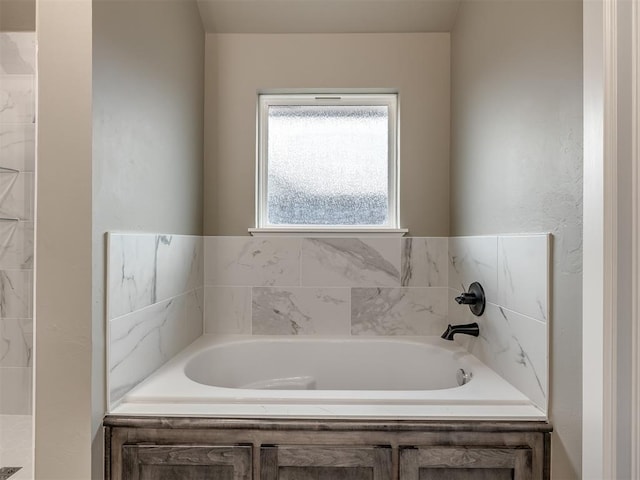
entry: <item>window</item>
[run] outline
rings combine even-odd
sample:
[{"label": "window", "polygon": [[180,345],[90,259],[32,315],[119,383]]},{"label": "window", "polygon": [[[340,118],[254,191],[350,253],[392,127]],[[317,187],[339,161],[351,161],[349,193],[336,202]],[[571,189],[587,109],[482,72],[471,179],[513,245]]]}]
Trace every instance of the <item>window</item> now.
[{"label": "window", "polygon": [[396,94],[333,94],[329,95],[295,94],[273,95],[262,94],[259,98],[257,205],[257,230],[319,230],[378,231],[398,228],[397,99]]}]

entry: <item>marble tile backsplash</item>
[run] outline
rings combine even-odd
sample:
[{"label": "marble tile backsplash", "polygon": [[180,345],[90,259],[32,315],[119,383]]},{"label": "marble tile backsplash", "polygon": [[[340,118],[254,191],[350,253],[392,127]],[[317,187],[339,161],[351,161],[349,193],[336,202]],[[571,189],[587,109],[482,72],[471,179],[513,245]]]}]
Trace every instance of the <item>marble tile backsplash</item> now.
[{"label": "marble tile backsplash", "polygon": [[448,260],[448,238],[319,237],[315,238],[285,237],[205,237],[205,333],[238,333],[262,335],[430,335],[446,327]]},{"label": "marble tile backsplash", "polygon": [[115,404],[124,394],[197,338],[203,333],[204,292],[203,285],[203,238],[198,236],[147,234],[108,234],[107,320],[109,325],[109,385],[110,405]]},{"label": "marble tile backsplash", "polygon": [[1,32],[0,37],[0,414],[30,414],[33,410],[31,405],[33,370],[33,290],[35,145],[36,37],[34,32]]}]

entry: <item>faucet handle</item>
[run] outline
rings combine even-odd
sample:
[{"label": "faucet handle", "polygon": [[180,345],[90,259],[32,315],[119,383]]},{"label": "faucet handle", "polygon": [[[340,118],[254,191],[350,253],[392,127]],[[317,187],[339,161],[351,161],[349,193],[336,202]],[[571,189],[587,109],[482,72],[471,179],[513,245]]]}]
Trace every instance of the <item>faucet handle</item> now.
[{"label": "faucet handle", "polygon": [[486,301],[484,291],[481,285],[477,282],[473,282],[469,287],[469,291],[463,293],[455,298],[455,301],[459,304],[469,305],[471,311],[475,316],[480,316],[484,313]]}]

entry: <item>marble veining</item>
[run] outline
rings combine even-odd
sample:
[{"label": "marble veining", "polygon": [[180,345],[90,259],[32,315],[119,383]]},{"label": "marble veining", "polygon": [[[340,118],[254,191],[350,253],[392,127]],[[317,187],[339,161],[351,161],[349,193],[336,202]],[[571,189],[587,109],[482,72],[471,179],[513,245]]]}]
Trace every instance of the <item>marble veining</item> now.
[{"label": "marble veining", "polygon": [[33,220],[34,200],[34,187],[35,175],[32,173],[24,173],[4,172],[0,171],[0,216],[4,217],[15,218],[22,220]]},{"label": "marble veining", "polygon": [[419,237],[402,238],[401,265],[401,286],[430,287],[444,287],[448,286],[448,239],[444,237],[423,238]]},{"label": "marble veining", "polygon": [[349,288],[293,288],[253,287],[252,292],[252,328],[253,334],[297,335],[320,334],[349,334]]},{"label": "marble veining", "polygon": [[2,160],[2,166],[6,168],[10,168],[24,172],[33,172],[35,169],[35,124],[29,124],[17,125],[15,124],[0,124],[0,157]]},{"label": "marble veining", "polygon": [[112,404],[131,388],[141,381],[203,333],[202,319],[203,315],[203,293],[201,288],[188,293],[163,301],[129,314],[110,320],[109,380],[110,398]]},{"label": "marble veining", "polygon": [[479,338],[470,340],[469,350],[526,395],[540,408],[546,409],[547,399],[547,330],[545,324],[534,319],[524,316],[500,306],[488,304],[486,312],[479,322],[481,326]]},{"label": "marble veining", "polygon": [[480,237],[450,237],[449,242],[449,287],[458,290],[459,292],[466,291],[471,283],[476,281],[481,283],[488,301],[497,302],[497,236]]},{"label": "marble veining", "polygon": [[196,236],[137,234],[110,234],[109,239],[108,266],[108,302],[110,319],[132,312],[174,296],[202,286],[203,282],[202,259],[202,238]]},{"label": "marble veining", "polygon": [[251,287],[228,287],[206,286],[205,289],[205,324],[204,322],[205,333],[244,334],[251,334],[251,320],[252,314],[251,291]]},{"label": "marble veining", "polygon": [[351,333],[355,335],[440,335],[444,330],[447,324],[447,288],[420,288],[416,287],[384,288],[378,288],[352,288],[351,293]]},{"label": "marble veining", "polygon": [[33,278],[32,271],[26,270],[0,270],[0,318],[32,318],[32,304],[33,296],[32,292]]},{"label": "marble veining", "polygon": [[33,269],[34,233],[34,222],[4,222],[0,221],[0,267],[7,269]]},{"label": "marble veining", "polygon": [[32,367],[33,334],[33,324],[32,319],[17,319],[5,318],[0,320],[0,367]]},{"label": "marble veining", "polygon": [[548,317],[548,288],[549,266],[548,251],[549,235],[532,235],[530,236],[502,236],[498,238],[498,293],[497,304],[502,305],[509,309],[542,321],[546,321]]},{"label": "marble veining", "polygon": [[400,239],[392,238],[305,238],[302,245],[301,275],[302,285],[307,286],[400,286]]},{"label": "marble veining", "polygon": [[10,33],[0,33],[0,74],[25,75],[35,75],[36,41],[35,34],[31,32],[12,32]]},{"label": "marble veining", "polygon": [[206,237],[205,242],[205,281],[206,285],[231,286],[298,286],[300,282],[300,257],[301,239],[286,237]]},{"label": "marble veining", "polygon": [[27,124],[35,122],[35,77],[32,75],[3,75],[0,75],[0,123],[9,124]]}]

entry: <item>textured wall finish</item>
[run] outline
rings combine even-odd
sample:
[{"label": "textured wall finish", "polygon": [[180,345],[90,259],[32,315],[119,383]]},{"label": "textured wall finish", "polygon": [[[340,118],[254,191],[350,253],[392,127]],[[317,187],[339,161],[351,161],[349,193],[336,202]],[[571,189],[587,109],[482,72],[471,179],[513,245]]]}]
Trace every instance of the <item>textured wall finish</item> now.
[{"label": "textured wall finish", "polygon": [[30,414],[32,410],[33,325],[34,186],[35,156],[35,84],[36,38],[35,33],[0,33],[0,371],[0,414]]}]

